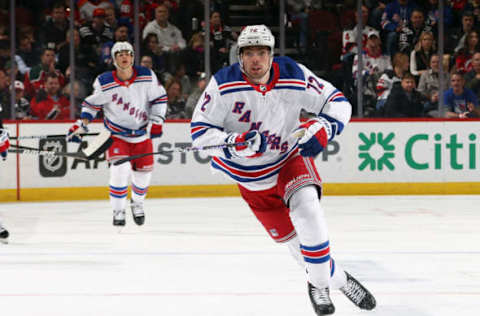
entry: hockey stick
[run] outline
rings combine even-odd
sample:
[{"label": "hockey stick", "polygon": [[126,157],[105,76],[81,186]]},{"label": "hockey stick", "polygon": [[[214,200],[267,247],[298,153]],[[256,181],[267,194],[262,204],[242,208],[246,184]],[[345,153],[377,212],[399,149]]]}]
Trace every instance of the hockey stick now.
[{"label": "hockey stick", "polygon": [[36,148],[11,144],[12,145],[10,145],[12,149],[9,149],[8,152],[24,154],[30,154],[46,156],[52,156],[69,157],[82,160],[88,160],[88,158],[83,152],[79,152],[75,153],[67,152],[53,151],[43,150]]},{"label": "hockey stick", "polygon": [[176,148],[171,150],[167,150],[149,153],[145,153],[136,155],[129,156],[118,160],[113,163],[113,165],[119,165],[125,162],[151,155],[179,152],[181,153],[190,152],[195,152],[212,149],[220,149],[238,146],[246,146],[252,141],[244,141],[246,142],[228,143],[220,144],[216,145],[212,145],[197,147],[192,147]]},{"label": "hockey stick", "polygon": [[[43,135],[23,136],[16,136],[8,137],[12,140],[34,139],[64,139],[69,135],[63,134],[55,134],[51,135]],[[83,134],[79,134],[79,136],[96,136],[100,134],[101,133],[81,133]]]}]

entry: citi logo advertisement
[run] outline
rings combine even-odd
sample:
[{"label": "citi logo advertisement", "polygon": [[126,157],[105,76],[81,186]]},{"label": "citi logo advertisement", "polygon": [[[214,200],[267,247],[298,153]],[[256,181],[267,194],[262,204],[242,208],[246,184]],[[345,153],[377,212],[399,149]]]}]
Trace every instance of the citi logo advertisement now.
[{"label": "citi logo advertisement", "polygon": [[368,134],[362,132],[357,135],[361,143],[358,147],[358,156],[360,160],[358,167],[359,171],[381,171],[386,170],[394,171],[399,160],[403,159],[406,165],[413,170],[474,170],[478,169],[480,145],[477,140],[477,135],[473,133],[463,136],[456,134],[450,134],[444,135],[437,133],[429,134],[421,133],[415,134],[406,139],[405,144],[399,144],[395,140],[396,136],[394,132],[386,133],[372,133]]}]

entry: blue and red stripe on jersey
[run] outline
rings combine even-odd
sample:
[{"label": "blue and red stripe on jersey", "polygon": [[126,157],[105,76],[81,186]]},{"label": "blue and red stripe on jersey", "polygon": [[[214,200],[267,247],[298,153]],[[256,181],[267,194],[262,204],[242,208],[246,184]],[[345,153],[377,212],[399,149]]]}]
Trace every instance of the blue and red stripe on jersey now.
[{"label": "blue and red stripe on jersey", "polygon": [[102,105],[97,105],[87,102],[89,101],[84,100],[82,103],[82,107],[83,106],[89,109],[96,111],[98,111],[102,109]]},{"label": "blue and red stripe on jersey", "polygon": [[228,82],[224,84],[219,85],[218,87],[220,94],[221,95],[222,95],[234,92],[245,91],[251,90],[253,91],[254,89],[250,84],[244,81],[236,81],[234,82]]},{"label": "blue and red stripe on jersey", "polygon": [[166,104],[168,100],[168,98],[166,94],[164,94],[149,102],[149,105],[152,106],[156,104]]},{"label": "blue and red stripe on jersey", "polygon": [[148,124],[145,125],[135,130],[123,127],[119,125],[114,123],[106,118],[104,118],[104,124],[107,129],[115,135],[115,134],[128,137],[130,136],[132,137],[141,136],[145,134],[146,134],[146,128]]},{"label": "blue and red stripe on jersey", "polygon": [[125,198],[127,195],[128,188],[127,186],[123,187],[116,187],[111,185],[109,186],[110,190],[110,196],[117,198]]},{"label": "blue and red stripe on jersey", "polygon": [[330,102],[339,102],[346,101],[348,102],[347,98],[344,95],[340,90],[336,89],[327,97],[327,103]]},{"label": "blue and red stripe on jersey", "polygon": [[111,82],[101,86],[102,91],[107,91],[120,86],[120,84],[118,84],[118,83],[114,81],[115,82]]},{"label": "blue and red stripe on jersey", "polygon": [[142,75],[144,76],[139,76],[135,77],[135,81],[134,79],[133,83],[146,82],[151,82],[152,80],[152,76],[146,75]]},{"label": "blue and red stripe on jersey", "polygon": [[192,122],[191,125],[191,134],[192,140],[194,140],[204,134],[209,128],[213,128],[223,131],[223,128],[218,126],[213,125],[208,123],[202,122]]},{"label": "blue and red stripe on jersey", "polygon": [[310,263],[319,264],[324,263],[330,260],[330,255],[329,242],[327,239],[327,241],[321,244],[313,246],[310,246],[300,245],[301,252],[304,257],[304,261]]},{"label": "blue and red stripe on jersey", "polygon": [[226,159],[223,159],[219,157],[213,157],[211,161],[212,167],[222,171],[237,182],[252,182],[266,179],[277,174],[280,170],[287,162],[289,158],[298,153],[298,147],[294,146],[290,151],[282,156],[275,162],[263,165],[245,166],[235,163]]}]

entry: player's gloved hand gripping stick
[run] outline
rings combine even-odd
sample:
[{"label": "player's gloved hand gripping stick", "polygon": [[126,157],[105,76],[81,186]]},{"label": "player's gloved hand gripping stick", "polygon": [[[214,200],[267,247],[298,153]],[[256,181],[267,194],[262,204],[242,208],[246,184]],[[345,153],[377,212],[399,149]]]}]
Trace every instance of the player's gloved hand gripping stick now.
[{"label": "player's gloved hand gripping stick", "polygon": [[225,155],[227,158],[236,157],[244,157],[251,158],[256,157],[260,155],[265,152],[267,144],[266,137],[257,130],[252,130],[241,134],[237,133],[230,133],[225,140],[227,144],[242,144],[240,145],[230,146],[224,148]]},{"label": "player's gloved hand gripping stick", "polygon": [[294,136],[300,138],[298,142],[301,155],[307,157],[316,157],[327,146],[328,142],[332,140],[334,136],[342,132],[344,125],[340,122],[329,116],[321,113],[318,117],[310,119],[300,125],[294,133]]}]

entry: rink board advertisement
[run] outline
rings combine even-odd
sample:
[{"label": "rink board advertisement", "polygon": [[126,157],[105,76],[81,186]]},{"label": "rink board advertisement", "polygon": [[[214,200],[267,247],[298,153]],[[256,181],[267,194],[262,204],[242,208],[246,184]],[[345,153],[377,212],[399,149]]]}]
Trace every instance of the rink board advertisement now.
[{"label": "rink board advertisement", "polygon": [[[480,193],[480,121],[416,121],[400,122],[370,121],[350,123],[343,133],[332,141],[316,161],[327,194],[410,194],[455,193]],[[97,160],[85,161],[68,158],[10,153],[7,160],[0,163],[0,200],[27,199],[33,191],[44,198],[99,198],[106,197],[108,192],[108,168],[103,154]],[[192,192],[208,188],[221,195],[237,194],[233,182],[219,173],[214,174],[209,164],[210,158],[202,152],[176,153],[157,154],[149,196],[157,196],[156,192],[164,192],[159,196],[168,196],[168,192],[175,192],[179,196],[192,196]],[[154,150],[159,151],[191,146],[190,127],[188,122],[166,122],[163,137],[154,140]],[[33,123],[5,124],[12,136],[21,136],[63,134],[72,123],[33,122]],[[39,139],[22,139],[20,145],[52,150],[75,152],[79,149],[79,144],[66,142],[62,139],[51,140]],[[101,131],[103,123],[91,123],[90,132]],[[84,137],[87,142],[93,138]],[[55,190],[62,193],[54,194]]]}]

